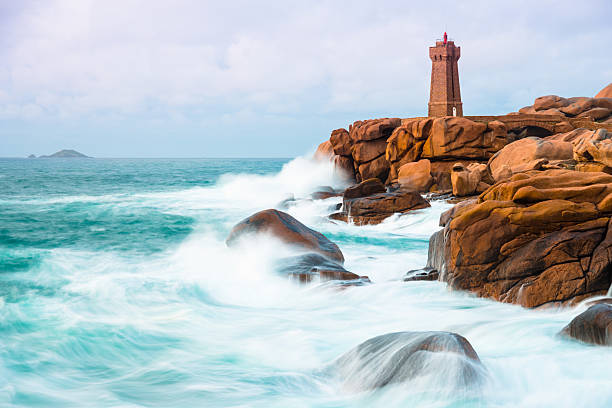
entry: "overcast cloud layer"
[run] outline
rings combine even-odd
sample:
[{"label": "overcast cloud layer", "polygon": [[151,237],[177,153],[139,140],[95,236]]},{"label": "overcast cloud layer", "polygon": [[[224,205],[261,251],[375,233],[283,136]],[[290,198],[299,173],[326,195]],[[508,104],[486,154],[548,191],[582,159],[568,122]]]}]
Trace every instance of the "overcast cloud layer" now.
[{"label": "overcast cloud layer", "polygon": [[331,130],[362,119],[386,116],[426,116],[430,74],[428,48],[446,30],[461,48],[460,79],[465,114],[503,114],[530,104],[539,95],[591,96],[612,81],[612,3],[608,1],[457,1],[453,2],[289,1],[185,1],[122,0],[24,1],[0,0],[0,156],[46,155],[62,148],[72,148],[97,157],[291,157],[304,153],[328,137]]}]

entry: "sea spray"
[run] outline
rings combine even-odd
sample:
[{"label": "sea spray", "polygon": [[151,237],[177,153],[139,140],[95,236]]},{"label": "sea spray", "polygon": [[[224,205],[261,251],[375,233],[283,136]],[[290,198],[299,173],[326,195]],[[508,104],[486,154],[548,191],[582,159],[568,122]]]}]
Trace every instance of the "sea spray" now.
[{"label": "sea spray", "polygon": [[[376,226],[361,227],[328,221],[329,207],[340,202],[340,197],[311,201],[308,190],[323,185],[334,185],[324,164],[310,164],[303,158],[288,166],[284,160],[90,160],[86,164],[29,160],[31,168],[0,160],[3,175],[0,197],[1,306],[0,311],[0,406],[248,406],[261,407],[314,406],[456,407],[489,406],[505,407],[578,406],[603,407],[612,405],[609,377],[612,351],[558,338],[557,334],[580,310],[530,310],[452,291],[442,282],[402,282],[405,271],[425,266],[429,234],[439,229],[438,217],[450,204],[433,202],[431,208],[392,218]],[[323,370],[352,348],[370,338],[398,331],[453,331],[467,338],[490,375],[477,398],[438,393],[436,384],[425,379],[412,387],[396,386],[363,393],[346,392],[340,382],[321,375]],[[299,285],[276,274],[274,260],[294,250],[264,235],[238,248],[226,248],[224,241],[231,227],[245,217],[277,203],[291,194],[297,199],[287,212],[341,246],[347,270],[371,277],[373,284],[343,289],[321,284]],[[42,245],[36,237],[44,224],[47,238]],[[125,222],[116,222],[118,213]],[[53,215],[46,208],[55,206]]]}]

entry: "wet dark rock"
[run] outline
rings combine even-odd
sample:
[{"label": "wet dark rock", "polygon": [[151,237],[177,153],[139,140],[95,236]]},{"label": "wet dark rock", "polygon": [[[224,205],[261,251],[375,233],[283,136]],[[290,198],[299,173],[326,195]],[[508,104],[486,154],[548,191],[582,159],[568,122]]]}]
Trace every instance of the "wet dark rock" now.
[{"label": "wet dark rock", "polygon": [[590,306],[587,310],[576,317],[562,330],[560,334],[583,342],[592,344],[612,346],[612,305],[604,303],[601,303]]},{"label": "wet dark rock", "polygon": [[595,300],[590,300],[585,302],[586,305],[589,306],[597,304],[611,304],[612,306],[612,297],[602,297],[604,298],[593,299]]},{"label": "wet dark rock", "polygon": [[332,191],[331,192],[327,191],[317,191],[311,194],[311,198],[315,200],[321,200],[333,197],[338,197],[343,195],[344,194],[338,192]]},{"label": "wet dark rock", "polygon": [[411,191],[406,191],[401,189],[396,191],[374,194],[369,196],[350,199],[344,198],[343,203],[342,212],[331,214],[329,218],[346,222],[350,221],[357,225],[377,224],[396,213],[406,213],[410,211],[430,207],[430,203],[417,192]]},{"label": "wet dark rock", "polygon": [[296,198],[292,195],[291,195],[277,204],[276,205],[277,208],[281,209],[286,210],[295,205],[297,202]]},{"label": "wet dark rock", "polygon": [[485,370],[477,354],[467,339],[455,333],[430,331],[432,332],[404,332],[390,333],[372,338],[362,343],[342,356],[334,363],[333,368],[340,378],[344,379],[346,387],[359,391],[377,389],[388,385],[403,383],[419,377],[428,377],[437,383],[454,388],[472,387],[480,382],[485,376]]},{"label": "wet dark rock", "polygon": [[403,281],[433,281],[438,280],[439,274],[438,270],[429,268],[425,268],[418,270],[412,270],[407,273]]},{"label": "wet dark rock", "polygon": [[271,234],[284,242],[306,250],[316,252],[332,260],[342,263],[344,262],[344,257],[337,245],[318,232],[309,228],[288,214],[274,209],[268,209],[259,212],[243,220],[234,226],[226,240],[226,244],[230,246],[234,245],[240,238],[246,234],[266,232]]},{"label": "wet dark rock", "polygon": [[347,281],[358,280],[369,281],[368,277],[362,277],[346,270],[342,265],[316,253],[309,253],[280,259],[277,263],[277,271],[281,274],[285,275],[296,281],[303,283],[309,283],[315,281],[323,281],[336,280]]},{"label": "wet dark rock", "polygon": [[378,178],[373,178],[363,181],[356,185],[347,188],[342,196],[346,199],[351,199],[369,196],[374,194],[381,193],[387,191],[384,185]]}]

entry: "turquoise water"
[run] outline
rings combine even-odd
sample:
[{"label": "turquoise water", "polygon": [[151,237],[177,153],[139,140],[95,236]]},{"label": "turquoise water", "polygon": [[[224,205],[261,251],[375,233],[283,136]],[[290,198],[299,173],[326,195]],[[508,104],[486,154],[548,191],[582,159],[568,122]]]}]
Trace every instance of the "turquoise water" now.
[{"label": "turquoise water", "polygon": [[[315,164],[303,159],[288,160],[222,159],[164,160],[60,159],[52,160],[0,159],[0,406],[206,407],[303,407],[386,406],[604,407],[612,405],[611,379],[612,349],[585,345],[559,338],[556,333],[584,308],[533,311],[449,291],[442,282],[401,282],[405,271],[425,266],[428,236],[437,229],[438,215],[450,206],[436,201],[431,208],[388,220],[377,226],[358,227],[328,222],[326,216],[339,199],[312,201],[307,196],[320,185],[342,185],[327,164]],[[452,330],[468,338],[487,369],[486,382],[478,389],[457,390],[432,377],[372,392],[358,392],[331,371],[329,364],[362,341],[380,334],[406,330]],[[370,277],[374,284],[341,290],[329,285],[298,286],[275,274],[273,261],[294,251],[269,237],[261,236],[237,248],[228,249],[223,242],[233,224],[256,211],[273,207],[291,195],[298,200],[287,212],[336,241],[344,253],[348,270]]]}]

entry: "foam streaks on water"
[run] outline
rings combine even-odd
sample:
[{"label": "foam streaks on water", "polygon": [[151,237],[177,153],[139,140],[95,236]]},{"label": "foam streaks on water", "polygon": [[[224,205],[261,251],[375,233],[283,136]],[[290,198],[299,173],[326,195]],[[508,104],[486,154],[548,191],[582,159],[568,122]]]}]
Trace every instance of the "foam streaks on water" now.
[{"label": "foam streaks on water", "polygon": [[[86,181],[85,172],[115,174],[113,184],[125,173],[138,173],[143,182],[129,183],[107,195],[104,186],[92,186],[90,193],[79,183],[79,190],[54,196],[31,194],[3,194],[0,199],[4,232],[0,233],[0,334],[0,406],[148,406],[359,407],[386,406],[604,407],[612,404],[609,376],[612,351],[561,339],[555,334],[584,307],[572,310],[528,310],[448,290],[444,284],[436,282],[402,282],[405,271],[425,266],[428,236],[438,228],[438,215],[450,205],[436,202],[431,208],[366,227],[331,223],[325,217],[340,198],[310,201],[307,195],[319,185],[340,184],[329,166],[298,159],[282,167],[283,161],[246,163],[156,162],[84,164],[48,164]],[[361,342],[381,334],[405,331],[454,331],[468,338],[488,371],[486,381],[480,389],[454,393],[443,392],[435,381],[419,380],[374,391],[354,392],[328,370],[335,360]],[[236,248],[226,248],[224,240],[232,224],[260,209],[272,207],[292,194],[298,200],[287,212],[337,242],[346,256],[346,269],[371,278],[374,284],[340,290],[332,285],[297,286],[274,273],[274,260],[292,254],[294,250],[265,235]],[[21,170],[24,164],[0,163],[4,173]],[[34,227],[46,224],[42,240]],[[199,186],[185,180],[202,179]]]}]

